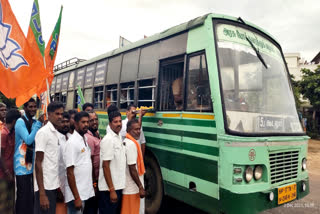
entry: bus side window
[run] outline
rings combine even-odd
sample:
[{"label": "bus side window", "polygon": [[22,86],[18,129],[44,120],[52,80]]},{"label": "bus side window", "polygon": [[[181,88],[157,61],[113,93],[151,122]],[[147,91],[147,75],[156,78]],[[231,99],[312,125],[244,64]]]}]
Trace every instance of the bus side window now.
[{"label": "bus side window", "polygon": [[127,109],[127,108],[129,105],[134,103],[134,82],[131,82],[127,83],[122,83],[121,86],[120,103],[120,109]]},{"label": "bus side window", "polygon": [[84,95],[83,93],[84,97],[85,102],[87,102],[92,103],[93,89],[91,88],[86,89],[84,91]]},{"label": "bus side window", "polygon": [[55,93],[54,97],[54,101],[59,102],[61,101],[61,93]]},{"label": "bus side window", "polygon": [[181,62],[173,63],[162,65],[160,66],[159,79],[159,88],[158,86],[159,92],[159,110],[162,111],[179,111],[183,110],[183,69],[184,63],[183,61]]},{"label": "bus side window", "polygon": [[204,54],[200,54],[202,55],[193,56],[189,58],[189,62],[187,78],[187,110],[198,111],[202,112],[203,111],[210,111],[212,108],[212,104],[211,97],[209,80],[208,73],[206,65],[206,59]]},{"label": "bus side window", "polygon": [[117,85],[109,85],[111,86],[107,86],[106,95],[106,108],[107,108],[112,104],[118,105],[117,104]]},{"label": "bus side window", "polygon": [[73,104],[74,98],[74,91],[69,91],[67,95],[67,100],[66,109],[69,109],[67,110],[72,109],[73,109],[74,102]]},{"label": "bus side window", "polygon": [[67,92],[61,92],[61,95],[60,102],[62,102],[65,107],[67,103]]},{"label": "bus side window", "polygon": [[104,87],[102,86],[97,86],[99,87],[95,87],[94,90],[94,108],[97,109],[103,109],[103,93]]},{"label": "bus side window", "polygon": [[151,106],[154,107],[155,103],[155,83],[154,79],[145,79],[147,80],[142,80],[138,81],[138,88],[139,86],[138,93],[138,107],[144,106],[151,107]]}]

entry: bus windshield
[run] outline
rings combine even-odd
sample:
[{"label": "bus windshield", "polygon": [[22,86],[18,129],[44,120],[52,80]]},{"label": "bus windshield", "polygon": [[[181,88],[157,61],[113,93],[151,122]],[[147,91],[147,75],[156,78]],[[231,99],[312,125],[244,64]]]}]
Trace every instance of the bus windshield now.
[{"label": "bus windshield", "polygon": [[288,75],[280,50],[269,40],[261,35],[241,27],[227,24],[218,24],[216,28],[217,38],[218,55],[222,85],[222,93],[224,105],[225,118],[228,129],[234,132],[249,134],[274,134],[272,133],[286,134],[303,133],[299,120],[295,105],[292,89],[290,85]]}]

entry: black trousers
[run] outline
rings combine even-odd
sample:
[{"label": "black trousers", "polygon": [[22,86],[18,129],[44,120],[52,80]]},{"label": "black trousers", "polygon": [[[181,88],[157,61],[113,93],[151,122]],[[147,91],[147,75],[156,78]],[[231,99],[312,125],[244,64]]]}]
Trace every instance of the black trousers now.
[{"label": "black trousers", "polygon": [[57,190],[45,190],[45,192],[48,198],[49,202],[49,209],[47,210],[43,210],[40,206],[40,200],[39,191],[35,192],[35,197],[34,210],[34,214],[55,214],[56,212],[56,206]]},{"label": "black trousers", "polygon": [[34,197],[33,178],[33,174],[28,174],[30,175],[16,175],[16,184],[17,190],[16,195],[17,193],[16,200],[16,207],[15,205],[16,214],[33,214],[34,201]]},{"label": "black trousers", "polygon": [[110,192],[108,191],[99,191],[99,214],[118,214],[120,213],[122,198],[122,190],[116,190],[117,198],[118,196],[118,201],[115,203],[111,203],[110,200]]},{"label": "black trousers", "polygon": [[98,193],[97,191],[96,196],[92,197],[85,201],[84,212],[82,213],[87,214],[97,214],[98,212],[99,202],[98,197]]}]

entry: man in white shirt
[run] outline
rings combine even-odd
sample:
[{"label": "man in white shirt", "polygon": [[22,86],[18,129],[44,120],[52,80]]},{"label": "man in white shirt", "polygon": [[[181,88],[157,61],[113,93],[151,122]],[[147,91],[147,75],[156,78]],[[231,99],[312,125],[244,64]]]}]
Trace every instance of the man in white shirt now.
[{"label": "man in white shirt", "polygon": [[92,170],[91,153],[90,148],[84,135],[88,131],[89,123],[89,114],[86,112],[79,112],[74,116],[75,124],[75,128],[74,132],[67,142],[64,154],[64,158],[67,170],[67,180],[68,180],[65,191],[65,201],[67,204],[68,214],[75,214],[82,213],[84,206],[85,201],[94,196],[94,192],[92,180]]},{"label": "man in white shirt", "polygon": [[121,210],[121,214],[139,214],[140,208],[140,198],[145,198],[144,184],[144,180],[143,176],[145,172],[145,170],[141,148],[137,141],[140,137],[141,128],[138,119],[131,119],[127,124],[127,132],[126,137],[124,141],[126,149],[126,160],[127,164],[126,171],[126,186],[123,190],[123,196]]},{"label": "man in white shirt", "polygon": [[57,190],[59,187],[58,171],[59,167],[59,143],[57,135],[57,127],[61,125],[62,116],[64,109],[63,104],[59,102],[53,102],[48,105],[47,111],[48,113],[48,123],[37,132],[35,139],[35,150],[36,154],[35,165],[35,172],[36,180],[34,190],[35,188],[35,198],[34,213],[38,214],[43,213],[55,214],[56,210],[56,198]]},{"label": "man in white shirt", "polygon": [[70,128],[70,116],[68,112],[64,112],[63,114],[63,118],[61,124],[62,125],[58,127],[58,136],[60,149],[59,156],[59,174],[60,188],[60,192],[58,189],[58,198],[60,202],[64,202],[65,188],[65,187],[67,180],[66,169],[64,157],[64,154],[67,141],[71,136],[69,132]]},{"label": "man in white shirt", "polygon": [[120,112],[116,111],[113,111],[108,114],[110,130],[100,143],[100,156],[99,179],[98,185],[99,191],[99,214],[113,214],[117,213],[117,210],[121,201],[122,194],[122,190],[125,186],[125,172],[126,166],[125,147],[123,144],[121,136],[119,135],[122,125]]}]

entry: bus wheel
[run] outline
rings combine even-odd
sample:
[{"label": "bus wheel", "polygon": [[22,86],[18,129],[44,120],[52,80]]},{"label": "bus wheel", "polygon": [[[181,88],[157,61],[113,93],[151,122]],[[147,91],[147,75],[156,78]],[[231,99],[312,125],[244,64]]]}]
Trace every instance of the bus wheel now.
[{"label": "bus wheel", "polygon": [[160,208],[163,196],[163,182],[162,177],[159,166],[158,165],[155,159],[148,155],[146,155],[145,158],[145,164],[146,172],[144,178],[146,195],[145,200],[145,212],[148,214],[153,214],[157,213]]}]

